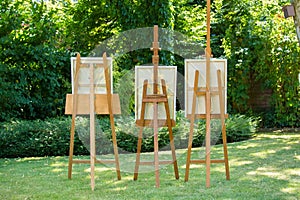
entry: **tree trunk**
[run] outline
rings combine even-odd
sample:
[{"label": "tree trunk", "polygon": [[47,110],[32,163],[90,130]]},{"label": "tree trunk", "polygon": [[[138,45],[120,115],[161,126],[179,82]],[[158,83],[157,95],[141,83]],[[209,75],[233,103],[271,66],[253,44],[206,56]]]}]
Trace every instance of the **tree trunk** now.
[{"label": "tree trunk", "polygon": [[292,0],[292,4],[294,7],[295,11],[295,15],[294,19],[296,31],[299,43],[300,43],[300,0]]}]

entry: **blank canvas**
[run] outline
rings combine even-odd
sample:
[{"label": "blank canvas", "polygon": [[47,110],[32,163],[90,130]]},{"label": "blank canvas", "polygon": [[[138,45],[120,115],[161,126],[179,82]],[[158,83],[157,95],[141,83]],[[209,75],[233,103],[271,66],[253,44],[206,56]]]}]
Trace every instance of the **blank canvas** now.
[{"label": "blank canvas", "polygon": [[[193,88],[194,87],[195,71],[199,69],[199,78],[198,87],[206,87],[206,59],[186,59],[185,62],[185,114],[187,115],[192,113]],[[220,69],[221,71],[221,79],[223,90],[225,106],[225,113],[227,113],[227,105],[226,107],[227,101],[226,99],[227,95],[227,59],[210,59],[210,87],[213,89],[218,87],[217,76],[217,70]],[[197,98],[197,102],[196,107],[195,114],[206,114],[205,97],[204,95]],[[218,95],[211,95],[211,114],[220,114],[219,97]]]},{"label": "blank canvas", "polygon": [[[175,120],[176,100],[176,92],[177,70],[177,66],[158,66],[158,83],[159,87],[158,90],[160,94],[162,94],[161,79],[165,79],[167,90],[168,102],[170,110],[170,118]],[[148,80],[147,94],[153,94],[153,66],[136,66],[135,69],[135,120],[140,119],[142,100],[143,86],[144,80]],[[145,119],[153,119],[153,104],[147,103],[145,111]],[[158,119],[166,119],[165,108],[163,103],[159,103],[158,108]]]}]

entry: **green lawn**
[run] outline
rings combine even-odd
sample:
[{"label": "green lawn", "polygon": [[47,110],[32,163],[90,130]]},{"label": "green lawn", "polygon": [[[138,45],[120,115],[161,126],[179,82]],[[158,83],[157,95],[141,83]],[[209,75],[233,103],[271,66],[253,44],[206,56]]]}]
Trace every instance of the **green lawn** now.
[{"label": "green lawn", "polygon": [[[179,164],[180,180],[175,180],[172,166],[162,166],[160,173],[160,188],[155,188],[155,179],[153,168],[142,166],[138,181],[133,181],[134,154],[124,154],[120,155],[122,175],[122,180],[117,180],[115,171],[111,166],[97,165],[95,191],[91,191],[89,175],[89,165],[79,164],[73,165],[73,179],[68,181],[67,174],[68,157],[60,157],[31,158],[13,159],[0,159],[0,199],[114,199],[145,199],[226,199],[300,199],[300,133],[263,133],[250,140],[229,144],[228,148],[229,154],[231,180],[225,180],[224,164],[213,164],[211,170],[211,188],[205,188],[205,165],[192,165],[188,182],[184,182],[186,150],[176,150]],[[218,158],[222,157],[222,146],[217,145],[212,148],[212,156]],[[194,148],[192,156],[199,158],[203,157],[203,148]],[[152,154],[144,154],[143,159],[153,158]],[[162,152],[161,158],[169,156],[169,152]]]}]

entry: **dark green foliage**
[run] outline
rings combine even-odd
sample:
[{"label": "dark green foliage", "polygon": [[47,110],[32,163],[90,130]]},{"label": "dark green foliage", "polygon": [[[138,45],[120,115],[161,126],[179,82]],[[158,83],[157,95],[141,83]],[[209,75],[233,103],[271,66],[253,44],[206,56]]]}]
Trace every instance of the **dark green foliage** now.
[{"label": "dark green foliage", "polygon": [[[232,143],[230,142],[235,142],[249,139],[253,136],[257,129],[260,121],[258,117],[248,117],[244,115],[231,115],[226,121],[226,128],[227,142]],[[176,148],[187,148],[190,126],[189,120],[186,119],[183,112],[179,111],[177,114],[176,125],[173,129],[174,139]],[[205,120],[198,120],[194,125],[193,143],[193,147],[199,147],[204,145],[205,136],[206,132],[206,124]],[[211,144],[213,145],[222,143],[221,126],[221,120],[211,119]],[[161,134],[159,135],[164,141],[162,147],[167,145],[169,141],[167,129],[163,127],[160,131]]]},{"label": "dark green foliage", "polygon": [[[206,23],[206,1],[175,0],[151,1],[145,0],[141,1],[119,0],[106,1],[102,0],[95,1],[81,0],[76,4],[72,4],[68,1],[47,1],[47,3],[37,3],[31,0],[1,0],[0,6],[0,121],[9,121],[13,119],[42,119],[63,115],[65,96],[70,90],[70,57],[79,52],[84,56],[90,55],[94,53],[100,54],[107,49],[99,49],[100,52],[91,51],[104,41],[121,33],[139,28],[152,27],[155,23],[161,28],[180,32],[190,39],[179,40],[169,35],[160,34],[160,39],[169,42],[170,49],[160,51],[160,64],[165,65],[177,65],[179,73],[184,74],[183,56],[171,51],[182,48],[186,52],[193,51],[190,43],[195,45],[199,50],[198,56],[202,54],[205,47]],[[216,0],[212,2],[211,17],[211,43],[213,56],[228,58],[228,113],[253,114],[255,111],[250,104],[251,96],[250,91],[256,83],[261,83],[262,92],[266,90],[271,91],[270,107],[262,112],[254,114],[262,116],[262,126],[293,127],[299,127],[300,98],[298,74],[299,74],[300,50],[295,31],[293,20],[283,18],[282,6],[291,2],[287,0],[274,1],[270,2],[243,0]],[[114,66],[114,80],[117,85],[125,72],[134,68],[134,66],[150,63],[152,52],[148,49],[129,50],[125,39],[123,44],[119,42],[110,44],[114,53],[120,50],[122,54],[116,55]],[[132,97],[121,110],[125,113],[132,114],[134,102]],[[136,41],[147,40],[152,41],[151,37],[142,33],[133,36]],[[184,96],[181,89],[177,94]],[[194,54],[188,58],[195,58]],[[130,90],[129,86],[123,90]],[[125,49],[129,51],[122,52]]]},{"label": "dark green foliage", "polygon": [[65,93],[69,90],[70,86],[69,76],[70,72],[70,55],[65,49],[60,46],[64,36],[63,29],[62,12],[56,8],[48,9],[44,4],[34,3],[30,1],[19,1],[13,2],[5,0],[0,3],[1,18],[0,23],[0,86],[1,90],[0,107],[0,121],[9,120],[10,118],[33,119],[43,119],[47,117],[51,117],[58,116],[63,114]]},{"label": "dark green foliage", "polygon": [[231,115],[226,121],[226,126],[227,142],[231,143],[232,142],[236,142],[246,140],[252,137],[256,131],[256,130],[259,125],[260,121],[259,117],[247,117],[243,115]]},{"label": "dark green foliage", "polygon": [[300,112],[300,98],[298,74],[300,73],[299,62],[300,64],[300,49],[297,39],[293,20],[290,18],[286,20],[283,16],[282,6],[290,2],[285,0],[266,3],[262,1],[234,0],[221,0],[215,2],[216,10],[215,21],[212,26],[212,29],[215,34],[212,44],[221,46],[228,61],[228,103],[229,113],[252,113],[252,109],[250,103],[250,92],[255,84],[261,83],[261,94],[267,89],[272,91],[272,95],[271,104],[269,108],[264,109],[263,113],[259,113],[263,118],[264,126],[291,127],[296,127],[300,126],[299,114]]},{"label": "dark green foliage", "polygon": [[[27,121],[24,120],[20,121],[4,122],[0,123],[0,158],[9,157],[23,157],[46,156],[51,156],[68,155],[69,149],[70,132],[70,128],[71,122],[69,118],[61,118],[57,119],[50,119],[43,121],[39,120]],[[81,140],[76,135],[74,144],[75,148],[74,150],[74,154],[87,154],[88,152],[82,144]]]},{"label": "dark green foliage", "polygon": [[[249,139],[249,138],[253,137],[254,133],[255,133],[259,123],[259,118],[251,117],[247,117],[243,115],[234,115],[226,119],[226,128],[227,142],[232,143],[230,142],[235,142]],[[177,114],[176,125],[173,129],[174,139],[176,148],[187,148],[190,126],[189,120],[184,117],[183,113],[179,111]],[[198,120],[194,125],[193,143],[193,147],[200,147],[204,145],[205,140],[206,128],[206,124],[205,120]],[[221,120],[211,119],[211,144],[213,145],[222,143],[221,124]],[[161,140],[161,147],[164,147],[169,144],[169,141],[167,128],[162,128],[159,135]]]},{"label": "dark green foliage", "polygon": [[[39,120],[28,121],[24,120],[0,123],[0,158],[19,157],[48,156],[66,156],[69,152],[70,132],[71,122],[70,118],[57,118],[55,119],[48,119],[43,121]],[[139,129],[135,124],[135,120],[130,117],[125,118],[116,118],[116,127],[117,141],[120,153],[136,152],[137,140]],[[228,142],[232,142],[244,140],[251,138],[255,132],[259,120],[255,118],[250,118],[240,115],[230,117],[226,122]],[[96,149],[97,155],[104,154],[113,153],[110,124],[109,118],[105,116],[96,119]],[[90,137],[89,132],[89,119],[84,117],[78,117],[76,120],[76,130],[74,144],[74,155],[88,155]],[[187,144],[190,126],[189,121],[184,117],[184,113],[180,111],[177,114],[176,125],[173,129],[174,140],[176,148],[187,148]],[[193,146],[198,147],[203,146],[205,135],[205,121],[202,120],[195,124]],[[142,148],[142,152],[149,152],[153,151],[153,129],[149,128],[144,128],[143,133]],[[169,149],[169,137],[167,128],[161,128],[159,132],[159,149],[164,150]],[[221,138],[220,125],[219,121],[212,121],[212,144],[217,144],[222,142]]]},{"label": "dark green foliage", "polygon": [[85,56],[89,54],[91,50],[93,50],[97,44],[106,39],[110,37],[119,30],[117,21],[120,16],[117,16],[115,12],[116,12],[115,7],[112,2],[101,0],[81,0],[72,6],[67,7],[68,20],[66,32],[67,36],[66,41],[67,46],[74,52],[79,52]]}]

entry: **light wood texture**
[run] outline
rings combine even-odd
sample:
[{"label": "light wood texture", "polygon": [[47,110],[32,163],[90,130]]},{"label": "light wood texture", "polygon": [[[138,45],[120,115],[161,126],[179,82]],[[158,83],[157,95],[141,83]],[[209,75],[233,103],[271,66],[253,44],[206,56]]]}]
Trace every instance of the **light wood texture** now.
[{"label": "light wood texture", "polygon": [[[69,153],[68,172],[68,178],[71,179],[72,175],[73,154],[74,146],[75,125],[75,124],[77,108],[77,98],[78,84],[75,84],[74,87],[74,93],[73,93],[75,98],[74,99],[72,102],[73,107],[72,108],[72,117],[70,135],[70,142]],[[72,81],[74,81],[74,83],[78,83],[79,67],[77,67],[75,72],[74,77]],[[78,52],[76,59],[76,65],[79,66],[80,66],[80,55]]]},{"label": "light wood texture", "polygon": [[[99,114],[101,115],[105,114],[109,114],[108,98],[110,99],[107,94],[96,94],[94,95],[95,101],[95,114]],[[89,115],[90,111],[89,109],[89,105],[90,95],[88,94],[77,94],[77,100],[78,104],[75,108],[77,107],[76,112],[76,114],[81,115]],[[112,113],[115,114],[121,114],[120,102],[119,95],[117,94],[112,94],[112,100],[111,104],[113,105],[112,109]],[[65,114],[69,115],[73,113],[73,100],[74,94],[68,94],[66,95],[66,99]]]},{"label": "light wood texture", "polygon": [[[113,146],[115,161],[117,177],[118,180],[121,180],[120,167],[119,160],[117,143],[116,136],[114,118],[114,107],[116,107],[116,104],[113,104],[112,87],[111,89],[112,81],[109,75],[109,70],[107,60],[106,53],[104,53],[103,58],[105,71],[105,78],[107,95],[108,109],[110,118],[110,122],[112,133]],[[118,106],[120,110],[120,102],[118,105]]]},{"label": "light wood texture", "polygon": [[[195,77],[195,81],[197,81],[197,85],[194,85],[194,89],[192,111],[191,120],[190,133],[188,147],[188,153],[187,157],[186,170],[185,181],[189,180],[188,179],[189,170],[190,164],[190,155],[191,151],[190,149],[192,145],[193,129],[196,105],[196,100],[197,96],[204,95],[205,101],[205,115],[206,125],[205,144],[205,148],[206,156],[205,154],[206,174],[206,188],[210,187],[210,172],[211,156],[210,158],[211,150],[211,137],[210,139],[211,133],[211,97],[210,72],[211,66],[210,59],[212,55],[211,53],[210,40],[210,19],[211,1],[207,0],[207,4],[206,9],[207,9],[206,22],[207,31],[206,38],[206,80],[205,79],[206,86],[205,91],[198,92],[198,77],[199,76]],[[222,120],[224,117],[224,113],[220,113]],[[198,75],[200,74],[196,73],[194,73]],[[220,107],[225,105],[220,105]]]},{"label": "light wood texture", "polygon": [[[136,125],[140,127],[153,127],[153,120],[144,120],[138,119],[140,120],[136,120]],[[168,123],[167,120],[162,119],[158,119],[157,121],[158,127],[167,127]],[[173,119],[169,120],[171,121],[171,127],[174,127],[176,124],[175,120],[171,120]]]},{"label": "light wood texture", "polygon": [[[225,105],[224,86],[222,80],[221,70],[217,70],[218,88],[218,93],[220,110],[220,114],[216,114],[212,115],[209,111],[209,117],[206,115],[200,115],[195,114],[197,99],[202,95],[207,95],[207,93],[199,93],[198,83],[200,74],[198,70],[195,71],[194,88],[193,98],[192,105],[192,113],[188,116],[190,120],[190,130],[188,144],[188,148],[186,162],[185,181],[188,181],[189,176],[190,164],[206,164],[206,187],[210,187],[210,167],[211,163],[224,163],[225,166],[226,178],[228,181],[230,178],[229,171],[228,154],[227,147],[226,132],[225,119],[228,118],[228,114],[225,114]],[[210,143],[206,143],[205,159],[191,159],[192,146],[193,138],[194,125],[195,119],[200,119],[205,119],[207,124],[212,118],[221,120],[222,139],[223,143],[223,147],[224,159],[211,159],[210,156],[211,152]],[[207,137],[210,137],[210,131],[206,131],[206,140],[207,142]],[[207,125],[206,128],[210,128],[211,127]],[[205,102],[208,103],[209,99]]]},{"label": "light wood texture", "polygon": [[225,167],[226,175],[226,179],[228,180],[230,179],[229,168],[228,156],[227,143],[226,131],[225,118],[226,118],[224,104],[225,106],[224,99],[224,95],[223,91],[221,78],[222,78],[221,74],[221,70],[218,70],[217,72],[218,80],[219,96],[220,108],[221,114],[220,112],[221,122],[222,137],[223,145],[223,150]]},{"label": "light wood texture", "polygon": [[[114,163],[116,167],[117,177],[119,181],[121,179],[117,145],[114,121],[114,114],[120,114],[120,102],[118,94],[112,94],[111,87],[112,82],[109,73],[109,69],[106,54],[103,54],[103,58],[99,64],[99,59],[91,58],[84,58],[89,63],[82,63],[80,55],[78,52],[76,59],[76,64],[74,68],[75,70],[72,75],[73,79],[72,81],[73,85],[73,94],[67,94],[66,99],[65,114],[72,114],[72,121],[70,135],[69,165],[68,170],[68,178],[71,179],[72,175],[72,165],[80,163],[90,163],[91,189],[95,190],[95,163]],[[96,156],[95,135],[95,114],[110,114],[110,120],[115,160],[97,160]],[[75,129],[76,115],[90,115],[90,160],[73,160],[74,139]],[[86,74],[80,74],[81,67],[88,68],[88,77],[81,79],[85,88],[80,90],[81,93],[78,93],[80,84],[79,77],[81,75],[86,76]],[[95,80],[100,77],[93,75],[102,72],[105,82],[99,80]],[[105,86],[104,90],[97,87],[103,87],[104,84]],[[99,90],[101,93],[104,91],[104,94],[98,94]],[[86,90],[87,83],[89,91]],[[98,68],[104,68],[101,70]]]},{"label": "light wood texture", "polygon": [[210,37],[210,0],[207,0],[207,17],[206,15],[207,23],[206,46],[206,94],[205,98],[206,112],[206,133],[205,140],[206,146],[205,144],[206,152],[205,158],[206,160],[206,187],[210,187],[210,157],[211,145],[210,147],[211,141],[211,137],[210,139],[211,131],[211,122],[210,124],[211,118],[210,119],[211,109],[211,102],[210,83],[210,60],[211,56]]},{"label": "light wood texture", "polygon": [[[159,62],[159,57],[158,53],[159,49],[158,36],[158,27],[156,24],[154,27],[154,38],[152,51],[153,51],[152,63],[153,63],[153,94],[147,94],[148,84],[148,80],[144,80],[143,86],[142,95],[141,111],[140,118],[136,120],[137,125],[140,126],[140,129],[138,137],[138,143],[137,147],[136,160],[134,174],[134,180],[137,180],[138,177],[139,165],[143,165],[154,164],[155,169],[156,187],[160,187],[159,172],[159,164],[168,164],[172,163],[174,167],[175,178],[179,179],[178,167],[177,162],[175,150],[174,140],[172,130],[172,125],[175,125],[175,120],[172,121],[170,115],[170,111],[167,92],[165,79],[161,79],[162,92],[159,92],[158,70]],[[149,122],[153,128],[154,136],[154,162],[150,162],[140,161],[140,157],[142,141],[142,137],[143,129]],[[159,157],[158,152],[159,152],[158,141],[158,128],[163,125],[167,125],[169,133],[171,151],[172,153],[172,161],[159,161]],[[146,104],[153,104],[153,116],[152,120],[145,121],[145,116]],[[158,115],[159,104],[163,104],[165,110],[166,116],[166,120],[159,120]]]},{"label": "light wood texture", "polygon": [[90,65],[90,84],[89,89],[90,87],[89,101],[89,105],[90,123],[90,167],[91,183],[91,187],[94,192],[95,184],[95,163],[96,157],[95,138],[95,114],[94,109],[95,111],[94,98],[94,66]]}]

